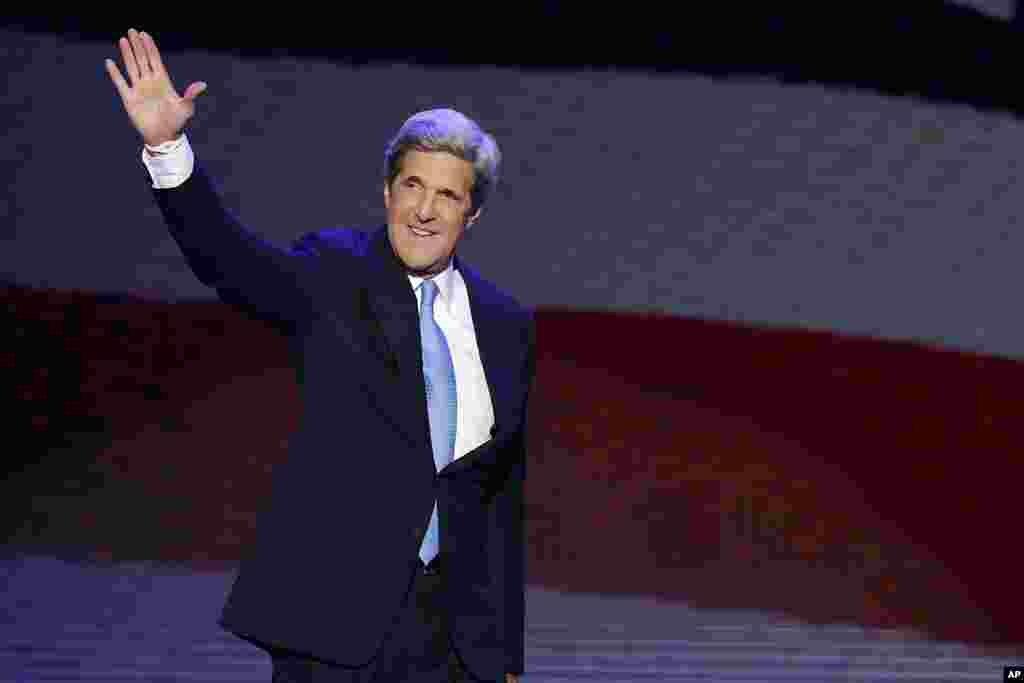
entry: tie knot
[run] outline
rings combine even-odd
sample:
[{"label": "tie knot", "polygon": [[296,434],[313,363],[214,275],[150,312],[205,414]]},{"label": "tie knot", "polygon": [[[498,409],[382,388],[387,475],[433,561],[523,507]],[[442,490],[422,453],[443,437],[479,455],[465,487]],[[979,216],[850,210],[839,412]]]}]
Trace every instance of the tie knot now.
[{"label": "tie knot", "polygon": [[422,282],[422,291],[423,307],[427,310],[432,311],[434,302],[438,289],[436,284],[431,279],[427,279]]}]

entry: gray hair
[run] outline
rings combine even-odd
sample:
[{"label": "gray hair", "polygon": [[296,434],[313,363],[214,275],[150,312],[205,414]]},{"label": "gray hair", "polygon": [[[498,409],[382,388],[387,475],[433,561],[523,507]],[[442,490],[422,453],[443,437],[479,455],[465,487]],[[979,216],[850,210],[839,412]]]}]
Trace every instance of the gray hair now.
[{"label": "gray hair", "polygon": [[388,144],[385,151],[385,178],[389,186],[399,173],[401,159],[409,149],[446,152],[471,163],[474,170],[474,181],[471,193],[473,213],[481,207],[497,183],[501,154],[496,140],[471,119],[454,109],[433,109],[417,113],[408,118]]}]

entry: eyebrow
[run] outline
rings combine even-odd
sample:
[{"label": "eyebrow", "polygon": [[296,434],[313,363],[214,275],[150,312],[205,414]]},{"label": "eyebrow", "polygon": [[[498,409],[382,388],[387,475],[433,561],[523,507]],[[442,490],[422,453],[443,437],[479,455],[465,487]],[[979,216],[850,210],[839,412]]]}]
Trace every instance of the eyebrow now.
[{"label": "eyebrow", "polygon": [[[439,192],[448,193],[458,198],[462,198],[463,194],[451,188],[443,186],[438,189]],[[402,182],[409,181],[414,181],[422,185],[426,186],[426,184],[422,179],[422,178],[416,175],[409,175],[404,178]]]}]

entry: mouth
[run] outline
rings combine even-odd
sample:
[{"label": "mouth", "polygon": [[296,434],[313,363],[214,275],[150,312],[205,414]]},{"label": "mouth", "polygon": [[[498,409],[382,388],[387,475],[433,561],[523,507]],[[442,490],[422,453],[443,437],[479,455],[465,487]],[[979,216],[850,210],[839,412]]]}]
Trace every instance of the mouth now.
[{"label": "mouth", "polygon": [[426,238],[431,237],[436,235],[437,233],[427,230],[419,229],[409,225],[407,226],[412,234],[419,238]]}]

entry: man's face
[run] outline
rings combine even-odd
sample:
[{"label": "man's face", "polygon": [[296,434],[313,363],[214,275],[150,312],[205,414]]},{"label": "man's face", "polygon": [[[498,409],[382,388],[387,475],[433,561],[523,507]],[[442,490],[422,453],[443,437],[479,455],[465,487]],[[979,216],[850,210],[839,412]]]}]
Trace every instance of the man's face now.
[{"label": "man's face", "polygon": [[410,148],[400,161],[400,170],[390,186],[385,186],[384,193],[389,239],[394,250],[411,274],[423,277],[441,272],[447,265],[459,240],[466,230],[479,216],[479,210],[470,215],[472,189],[474,177],[472,164],[447,152],[426,152]]}]

